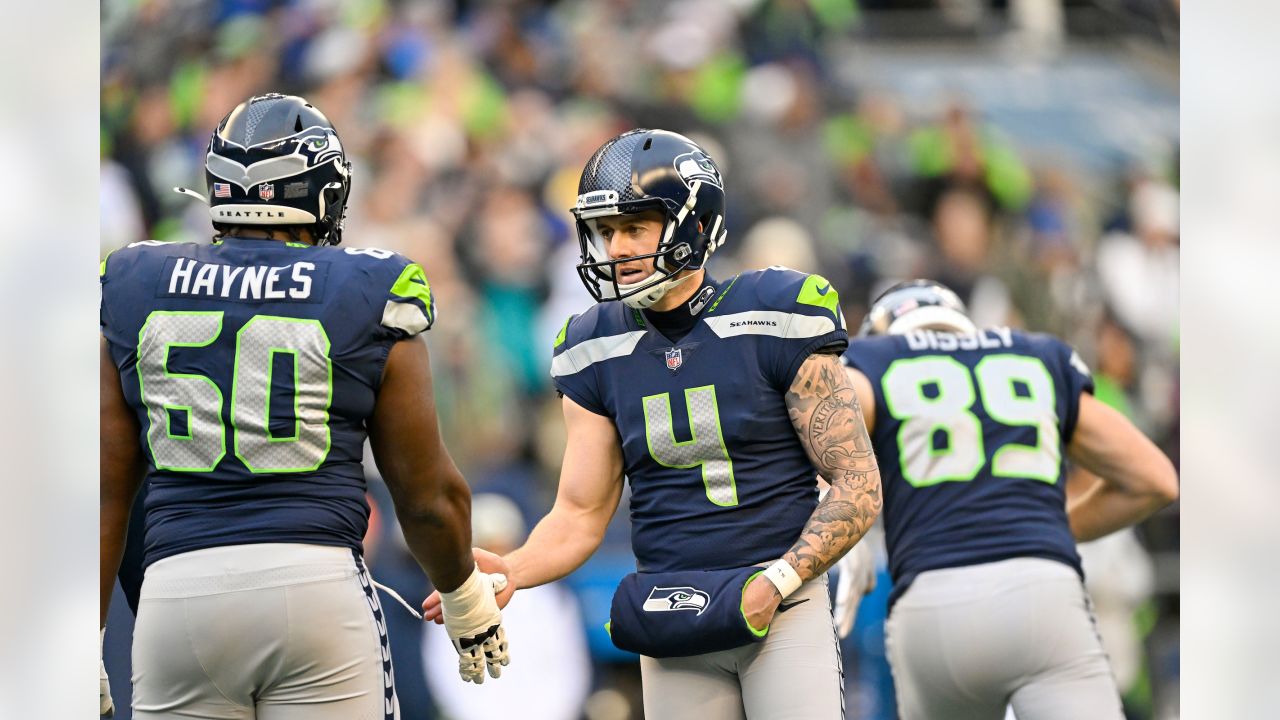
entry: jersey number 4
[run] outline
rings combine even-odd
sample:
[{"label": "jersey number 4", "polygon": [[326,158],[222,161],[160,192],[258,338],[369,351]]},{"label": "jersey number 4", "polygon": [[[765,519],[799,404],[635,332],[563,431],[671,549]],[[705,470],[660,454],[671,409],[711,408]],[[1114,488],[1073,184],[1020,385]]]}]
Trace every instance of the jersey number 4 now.
[{"label": "jersey number 4", "polygon": [[[332,397],[332,365],[329,340],[319,320],[260,315],[252,317],[236,335],[230,415],[234,453],[252,473],[311,472],[323,463],[330,450],[329,408]],[[203,347],[212,344],[222,332],[223,312],[152,312],[139,333],[137,368],[141,397],[148,410],[148,444],[156,469],[189,472],[211,472],[226,454],[226,432],[223,420],[224,391],[208,376],[170,372],[167,364],[170,347]],[[275,435],[270,430],[272,371],[276,354],[292,355],[294,423],[291,434]],[[171,421],[174,412],[186,414],[185,433],[175,433]]]},{"label": "jersey number 4", "polygon": [[647,444],[651,457],[662,466],[684,469],[700,468],[707,498],[715,505],[726,507],[739,505],[732,464],[723,437],[714,385],[708,385],[684,390],[691,437],[688,441],[676,441],[669,393],[646,396],[642,402],[644,412]]},{"label": "jersey number 4", "polygon": [[[984,357],[972,371],[955,359],[941,355],[899,359],[892,363],[882,377],[882,393],[889,413],[901,422],[897,437],[900,466],[904,480],[915,487],[925,487],[948,481],[971,482],[987,462],[982,423],[971,411],[980,392],[983,405],[991,419],[1008,426],[1029,426],[1037,429],[1036,445],[1006,443],[996,451],[991,461],[991,473],[995,476],[1040,480],[1052,484],[1057,482],[1060,470],[1060,448],[1054,384],[1044,364],[1037,358],[1009,354]],[[945,435],[945,442],[940,444],[938,434]]]}]

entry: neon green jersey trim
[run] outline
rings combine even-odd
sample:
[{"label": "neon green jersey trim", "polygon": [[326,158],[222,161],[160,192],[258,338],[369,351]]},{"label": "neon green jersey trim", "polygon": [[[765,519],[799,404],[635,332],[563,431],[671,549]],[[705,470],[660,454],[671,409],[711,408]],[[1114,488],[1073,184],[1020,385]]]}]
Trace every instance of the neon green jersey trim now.
[{"label": "neon green jersey trim", "polygon": [[720,303],[727,295],[740,276],[740,275],[735,275],[719,296],[706,311],[708,314],[714,312]]},{"label": "neon green jersey trim", "polygon": [[104,276],[106,272],[107,268],[107,263],[110,257],[116,250],[115,248],[107,253],[106,257],[103,258],[100,263],[100,278]]},{"label": "neon green jersey trim", "polygon": [[402,271],[399,277],[390,290],[391,294],[402,297],[416,299],[424,304],[427,314],[431,313],[432,307],[432,300],[430,287],[422,267],[416,263],[410,263]]},{"label": "neon green jersey trim", "polygon": [[553,347],[558,347],[563,344],[566,338],[568,325],[574,316],[572,314],[565,322],[555,339]]},{"label": "neon green jersey trim", "polygon": [[839,298],[838,293],[824,277],[815,274],[808,276],[802,286],[796,299],[797,303],[820,307],[829,310],[838,321],[839,317]]},{"label": "neon green jersey trim", "polygon": [[761,570],[751,575],[743,585],[740,603],[740,612],[747,628],[757,637],[765,637],[768,633],[770,625],[766,625],[765,628],[759,630],[752,626],[745,613],[745,590],[752,580],[765,571]]}]

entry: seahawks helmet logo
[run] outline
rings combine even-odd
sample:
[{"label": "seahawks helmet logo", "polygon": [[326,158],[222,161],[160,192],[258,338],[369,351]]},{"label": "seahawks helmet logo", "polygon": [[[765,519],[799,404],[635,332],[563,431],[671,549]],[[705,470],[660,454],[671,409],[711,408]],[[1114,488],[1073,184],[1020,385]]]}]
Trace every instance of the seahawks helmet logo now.
[{"label": "seahawks helmet logo", "polygon": [[308,136],[303,139],[300,150],[304,156],[309,156],[310,166],[318,166],[334,158],[341,158],[343,150],[340,140],[335,132],[327,128],[322,128],[323,135],[318,136]]},{"label": "seahawks helmet logo", "polygon": [[699,181],[713,185],[723,190],[723,183],[718,169],[712,160],[702,151],[690,151],[677,156],[674,160],[674,167],[686,186],[691,186],[694,181]]},{"label": "seahawks helmet logo", "polygon": [[701,614],[711,599],[707,593],[692,587],[654,587],[642,608],[647,612],[667,612],[685,610],[693,610],[697,615]]},{"label": "seahawks helmet logo", "polygon": [[[247,191],[254,186],[295,176],[333,160],[338,160],[340,174],[346,171],[343,161],[343,149],[335,131],[314,125],[283,139],[273,140],[245,148],[223,137],[223,144],[239,148],[232,157],[226,157],[216,151],[212,139],[206,158],[206,168],[212,175],[238,185]],[[288,144],[294,145],[291,152],[284,151]]]}]

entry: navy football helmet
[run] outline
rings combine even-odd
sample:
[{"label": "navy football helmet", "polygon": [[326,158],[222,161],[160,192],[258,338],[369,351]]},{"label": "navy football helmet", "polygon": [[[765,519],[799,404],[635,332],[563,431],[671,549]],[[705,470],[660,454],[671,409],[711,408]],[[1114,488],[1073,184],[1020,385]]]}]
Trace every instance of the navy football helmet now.
[{"label": "navy football helmet", "polygon": [[858,336],[901,334],[920,329],[932,329],[963,333],[976,333],[976,327],[967,314],[966,306],[954,291],[942,284],[931,280],[917,279],[899,283],[891,287],[877,297],[862,324]]},{"label": "navy football helmet", "polygon": [[[576,205],[573,209],[582,257],[577,269],[584,284],[597,301],[620,300],[634,308],[648,308],[677,283],[680,271],[701,269],[709,255],[726,240],[724,187],[718,166],[702,148],[684,136],[664,130],[637,129],[622,134],[604,143],[587,162],[580,180]],[[651,254],[616,260],[610,259],[606,245],[598,231],[596,218],[658,209],[666,217],[657,250]],[[615,270],[617,263],[653,258],[655,273],[635,283],[619,284]]]},{"label": "navy football helmet", "polygon": [[351,169],[336,131],[325,115],[301,97],[271,93],[252,97],[235,108],[223,119],[211,138],[206,155],[206,177],[211,216],[215,227],[221,231],[236,225],[304,226],[311,230],[319,245],[337,245],[340,241],[350,189]]}]

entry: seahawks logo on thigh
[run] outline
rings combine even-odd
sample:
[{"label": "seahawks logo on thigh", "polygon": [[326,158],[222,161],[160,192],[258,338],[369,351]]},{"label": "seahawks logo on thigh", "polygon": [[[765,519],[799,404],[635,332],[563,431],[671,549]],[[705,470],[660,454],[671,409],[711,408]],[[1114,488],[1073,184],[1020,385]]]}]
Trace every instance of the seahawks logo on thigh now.
[{"label": "seahawks logo on thigh", "polygon": [[698,616],[704,611],[710,600],[708,593],[692,587],[684,586],[680,587],[654,587],[643,605],[643,610],[647,612],[666,612],[684,610],[694,610]]}]

